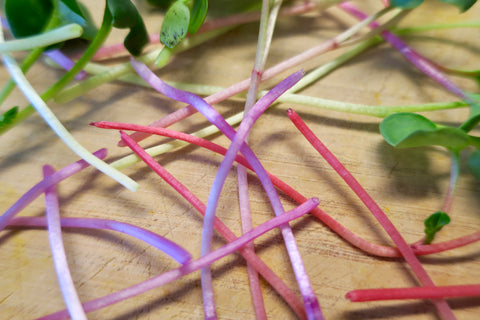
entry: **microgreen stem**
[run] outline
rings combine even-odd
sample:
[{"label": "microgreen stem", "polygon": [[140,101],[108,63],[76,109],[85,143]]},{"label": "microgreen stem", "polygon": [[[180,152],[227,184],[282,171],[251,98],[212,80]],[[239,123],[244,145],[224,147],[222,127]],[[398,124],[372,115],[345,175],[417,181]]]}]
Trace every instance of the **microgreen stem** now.
[{"label": "microgreen stem", "polygon": [[[26,73],[30,68],[37,60],[40,57],[44,50],[44,48],[37,48],[28,53],[28,54],[24,60],[22,62],[20,67],[23,73]],[[0,105],[2,104],[15,87],[15,83],[16,82],[11,79],[9,79],[2,89],[0,93]],[[0,128],[0,135],[2,132],[2,128]]]},{"label": "microgreen stem", "polygon": [[[64,54],[58,49],[54,49],[52,50],[48,50],[44,52],[44,55],[50,59],[54,63],[65,70],[71,70],[75,64],[73,60],[72,60]],[[86,75],[87,75],[85,71],[81,70],[75,77],[76,80],[81,80],[85,79]]]},{"label": "microgreen stem", "polygon": [[[294,110],[288,109],[287,114],[294,124],[305,137],[320,154],[330,165],[356,194],[371,212],[391,238],[404,258],[410,266],[420,282],[424,286],[435,286],[435,285],[423,267],[411,248],[406,242],[393,224],[378,205],[352,175],[314,134],[307,126]],[[441,315],[444,319],[456,319],[452,311],[445,300],[432,300]]]},{"label": "microgreen stem", "polygon": [[[282,1],[275,1],[271,7],[269,0],[262,0],[262,6],[260,23],[254,67],[252,71],[250,84],[244,108],[244,115],[248,113],[255,103],[257,96],[262,73],[264,69],[272,39],[274,26]],[[242,233],[250,231],[253,225],[252,222],[248,186],[248,180],[246,168],[240,165],[237,168],[237,175],[239,195],[239,202],[242,226]],[[262,294],[259,282],[258,275],[251,266],[247,263],[247,269],[250,285],[250,289],[256,315],[256,319],[260,320],[267,318]],[[248,245],[254,250],[254,243],[252,242]],[[248,141],[248,132],[244,140],[246,144]]]},{"label": "microgreen stem", "polygon": [[470,297],[476,297],[480,296],[480,285],[454,285],[452,286],[422,287],[404,288],[393,288],[371,289],[360,289],[351,291],[346,294],[346,298],[353,302],[377,301],[386,300],[415,299],[440,299],[447,298]]},{"label": "microgreen stem", "polygon": [[[52,185],[45,190],[46,213],[47,217],[48,235],[52,256],[58,280],[62,294],[70,316],[74,320],[86,320],[87,318],[83,309],[72,279],[68,264],[62,239],[59,208],[58,198],[56,189],[56,185]],[[54,174],[55,170],[50,165],[45,165],[43,169],[44,179],[45,179]]]},{"label": "microgreen stem", "polygon": [[[204,204],[179,181],[158,163],[129,136],[122,132],[121,135],[122,139],[135,153],[142,160],[164,180],[196,208],[204,217],[206,210],[206,205]],[[257,257],[250,246],[246,246],[239,252],[252,267],[260,273],[285,300],[297,314],[300,318],[304,318],[304,311],[300,303],[291,289],[284,284],[276,274]],[[237,238],[231,230],[216,217],[214,217],[214,227],[229,243]],[[112,128],[111,123],[95,123],[96,126],[106,128]],[[144,128],[163,131],[169,129],[145,127]],[[135,125],[129,126],[125,127],[126,130],[131,130]],[[177,133],[184,137],[189,135]],[[225,153],[227,149],[221,149]],[[208,140],[202,140],[208,143]]]},{"label": "microgreen stem", "polygon": [[0,54],[12,52],[17,51],[22,51],[29,50],[41,47],[46,47],[50,45],[62,42],[68,40],[80,37],[82,35],[83,31],[82,27],[77,24],[70,24],[51,30],[50,30],[41,34],[19,39],[10,40],[6,42],[0,43]]},{"label": "microgreen stem", "polygon": [[[131,224],[113,220],[92,218],[76,218],[70,217],[68,218],[60,218],[60,223],[62,228],[78,228],[87,229],[110,230],[120,232],[136,238],[160,250],[168,255],[180,264],[184,264],[191,260],[191,254],[177,244],[161,236],[146,229]],[[6,228],[13,229],[11,228],[46,227],[47,223],[45,218],[41,217],[19,217],[11,220]]]},{"label": "microgreen stem", "polygon": [[[80,160],[67,166],[41,181],[24,194],[0,217],[0,231],[4,229],[8,225],[10,220],[19,212],[35,199],[43,193],[44,193],[47,188],[67,178],[89,166],[89,164],[84,160]],[[92,154],[100,159],[106,158],[107,153],[106,149],[101,149]]]},{"label": "microgreen stem", "polygon": [[[186,275],[201,269],[226,256],[240,249],[247,243],[253,240],[271,230],[287,223],[304,215],[317,206],[319,202],[315,197],[305,203],[279,216],[275,217],[251,230],[251,231],[239,237],[233,241],[210,253],[196,260],[189,262],[183,266],[169,271],[138,284],[97,299],[92,300],[83,304],[85,312],[91,312],[154,289],[158,287],[174,281]],[[55,320],[68,319],[68,314],[65,310],[37,319],[40,320]]]},{"label": "microgreen stem", "polygon": [[12,77],[20,89],[42,117],[51,128],[64,142],[68,147],[84,160],[124,186],[128,189],[135,191],[138,187],[135,181],[107,164],[101,160],[95,157],[77,141],[56,117],[44,101],[30,84],[24,75],[14,59],[10,54],[3,54],[3,60]]},{"label": "microgreen stem", "polygon": [[[355,234],[317,207],[311,213],[336,233],[349,243],[365,252],[376,256],[393,258],[402,256],[396,247],[383,246],[372,243]],[[226,154],[227,149],[207,140],[188,134],[165,128],[152,127],[125,123],[107,122],[103,121],[92,123],[95,127],[110,129],[125,130],[129,130],[154,134],[185,141],[188,143],[202,147],[216,153],[224,155]],[[480,241],[480,231],[454,239],[429,245],[425,245],[417,242],[410,245],[416,255],[426,255],[450,250],[464,246],[475,242]],[[298,203],[303,203],[308,199],[275,176],[269,173],[269,176],[276,187],[289,196]],[[236,161],[243,166],[253,171],[253,170],[245,158],[240,155],[236,157]],[[146,149],[145,152],[152,156]]]}]

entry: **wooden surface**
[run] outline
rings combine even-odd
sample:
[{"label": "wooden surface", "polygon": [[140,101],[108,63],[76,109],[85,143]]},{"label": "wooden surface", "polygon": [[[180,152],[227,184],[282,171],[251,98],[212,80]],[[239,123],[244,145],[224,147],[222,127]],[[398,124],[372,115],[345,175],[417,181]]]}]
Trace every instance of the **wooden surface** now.
[{"label": "wooden surface", "polygon": [[[290,123],[285,113],[288,107],[295,108],[327,146],[334,152],[386,212],[409,243],[422,238],[424,218],[440,209],[447,187],[449,171],[448,153],[438,148],[395,150],[386,144],[377,131],[380,119],[315,109],[298,105],[282,104],[266,112],[253,128],[250,143],[265,167],[308,197],[320,197],[322,209],[359,235],[378,244],[392,244],[388,237],[360,202]],[[350,289],[413,286],[418,284],[408,266],[400,259],[386,259],[370,256],[351,246],[313,217],[305,217],[291,223],[308,272],[326,319],[438,319],[431,302],[425,301],[350,303],[343,297]],[[202,221],[193,208],[143,164],[137,164],[124,171],[140,184],[139,192],[132,193],[90,168],[59,184],[61,216],[110,218],[139,225],[179,243],[195,256],[199,257]],[[94,231],[66,231],[63,238],[73,277],[82,301],[94,299],[138,283],[178,265],[150,246],[118,233]],[[436,84],[419,73],[388,45],[383,45],[362,55],[303,92],[312,96],[373,105],[393,105],[457,100]],[[0,232],[0,319],[33,319],[65,308],[53,268],[46,232],[42,230]],[[129,152],[117,147],[118,133],[89,127],[90,122],[100,120],[124,121],[147,124],[179,108],[182,104],[171,101],[153,91],[111,82],[65,105],[50,103],[56,114],[79,141],[92,152],[102,147],[108,147],[110,161]],[[47,162],[58,169],[76,160],[76,156],[59,140],[37,114],[0,138],[0,212],[4,211],[41,178],[41,166]],[[179,56],[159,74],[169,80],[227,86],[249,77],[255,54],[257,24],[248,24]],[[92,319],[203,319],[199,272],[173,283],[88,315]],[[337,34],[356,21],[335,9],[330,9],[325,13],[316,12],[279,20],[268,63],[273,65]],[[404,39],[422,53],[443,65],[468,69],[479,68],[480,33],[479,29],[451,29],[424,33]],[[220,319],[254,319],[244,259],[234,253],[213,265],[215,298]],[[189,147],[184,150],[157,157],[158,161],[205,202],[222,156],[197,148]],[[443,285],[478,283],[480,276],[479,244],[420,259],[436,284]],[[463,165],[451,216],[453,222],[438,235],[438,240],[446,240],[479,230],[479,185]],[[258,255],[298,293],[280,233],[276,229],[255,241]],[[428,1],[402,22],[403,26],[479,19],[479,4],[462,16],[455,8]],[[235,233],[240,233],[235,170],[231,172],[222,194],[218,215]],[[269,319],[291,319],[296,317],[269,285],[261,281]],[[254,226],[274,216],[256,178],[250,176]],[[477,319],[480,312],[480,299],[455,299],[450,302],[458,319]],[[27,76],[40,93],[62,73],[37,64]],[[431,113],[431,119],[454,125],[466,119],[466,109]],[[173,128],[192,132],[207,123],[201,116],[196,115]],[[21,212],[22,217],[44,215],[44,198],[40,198]],[[225,115],[232,115],[243,107],[242,101],[234,100],[214,106]],[[307,70],[336,56],[337,52],[327,54],[300,66]],[[1,109],[27,103],[16,90]],[[461,88],[479,92],[472,81],[453,77]],[[148,23],[149,32],[156,32],[161,22],[157,14]],[[370,12],[378,9],[377,1],[369,1],[363,7]],[[108,43],[118,41],[123,33],[116,31]],[[217,135],[213,140],[227,146],[226,138]],[[0,73],[3,84],[9,77],[3,66]],[[286,197],[281,197],[287,209],[295,205]],[[163,140],[153,138],[142,144],[148,146]],[[216,236],[215,248],[225,243]],[[93,15],[100,17],[102,9],[97,7]]]}]

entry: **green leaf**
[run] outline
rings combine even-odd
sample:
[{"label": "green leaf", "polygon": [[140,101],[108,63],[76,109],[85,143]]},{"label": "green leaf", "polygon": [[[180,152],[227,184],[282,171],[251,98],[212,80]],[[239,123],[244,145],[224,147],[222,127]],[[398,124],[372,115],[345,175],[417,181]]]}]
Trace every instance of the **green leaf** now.
[{"label": "green leaf", "polygon": [[12,123],[13,119],[17,116],[18,112],[18,107],[13,107],[5,112],[4,114],[0,116],[0,128],[4,126]]},{"label": "green leaf", "polygon": [[12,33],[15,38],[20,38],[38,34],[44,31],[50,20],[54,9],[54,5],[52,0],[5,0],[4,7],[5,14]]},{"label": "green leaf", "polygon": [[208,8],[208,0],[195,0],[192,10],[190,22],[189,26],[188,31],[191,34],[195,34],[201,26],[203,23],[207,14]]},{"label": "green leaf", "polygon": [[473,6],[476,2],[476,0],[438,0],[440,1],[457,6],[460,10],[461,12],[465,12],[466,11]]},{"label": "green leaf", "polygon": [[480,150],[478,149],[476,149],[470,156],[468,160],[468,166],[472,174],[479,180],[480,180]]},{"label": "green leaf", "polygon": [[404,9],[412,9],[417,7],[424,1],[422,0],[391,0],[390,3],[391,6],[398,7]]},{"label": "green leaf", "polygon": [[188,7],[184,4],[182,0],[179,0],[174,3],[167,11],[165,15],[164,20],[162,24],[160,35],[160,41],[166,46],[170,48],[174,48],[177,44],[181,42],[186,35],[188,30],[190,19],[190,11]]},{"label": "green leaf", "polygon": [[432,145],[439,145],[454,150],[460,150],[471,144],[476,145],[478,142],[475,137],[470,136],[460,129],[452,127],[441,127],[421,115],[410,113],[398,113],[389,116],[384,119],[380,125],[380,132],[387,142],[393,146],[399,148],[405,148]]},{"label": "green leaf", "polygon": [[446,213],[442,211],[437,211],[428,217],[424,222],[425,229],[424,230],[426,237],[424,243],[426,244],[430,244],[433,240],[435,236],[435,234],[439,231],[446,225],[450,223],[450,218],[447,213]]},{"label": "green leaf", "polygon": [[129,0],[107,0],[107,6],[113,18],[113,26],[117,28],[129,28],[130,30],[124,41],[124,44],[126,48],[132,55],[137,56],[140,54],[143,48],[149,41],[148,34],[144,22],[134,4]]},{"label": "green leaf", "polygon": [[380,131],[383,136],[388,143],[394,146],[396,146],[413,133],[420,130],[428,132],[436,130],[437,126],[433,122],[422,116],[417,114],[411,113],[397,113],[386,117],[380,124]]}]

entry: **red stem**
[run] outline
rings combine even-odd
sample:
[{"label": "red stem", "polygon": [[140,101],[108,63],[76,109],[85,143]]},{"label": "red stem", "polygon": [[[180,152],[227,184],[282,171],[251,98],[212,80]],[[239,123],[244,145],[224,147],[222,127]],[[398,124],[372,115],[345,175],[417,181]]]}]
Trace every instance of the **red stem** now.
[{"label": "red stem", "polygon": [[426,287],[400,288],[365,289],[351,291],[346,294],[346,298],[353,302],[377,301],[384,300],[418,299],[437,299],[457,297],[476,297],[480,296],[480,285],[458,285],[454,286]]},{"label": "red stem", "polygon": [[[287,114],[294,124],[310,143],[340,176],[355,193],[367,207],[391,238],[404,258],[410,266],[420,282],[424,286],[435,286],[435,285],[423,267],[411,248],[406,242],[393,224],[377,204],[353,176],[315,135],[306,125],[296,112],[289,108]],[[445,300],[433,300],[433,302],[444,319],[456,319],[452,311]]]}]

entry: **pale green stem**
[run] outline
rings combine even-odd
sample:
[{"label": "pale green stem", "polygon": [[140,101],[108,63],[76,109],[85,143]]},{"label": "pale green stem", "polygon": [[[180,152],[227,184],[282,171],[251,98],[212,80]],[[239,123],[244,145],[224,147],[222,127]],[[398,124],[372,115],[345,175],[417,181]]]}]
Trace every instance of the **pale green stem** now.
[{"label": "pale green stem", "polygon": [[29,50],[41,47],[45,47],[68,40],[80,37],[83,33],[83,29],[80,25],[76,24],[68,24],[70,25],[63,26],[41,34],[19,39],[10,40],[6,42],[0,44],[0,54],[5,53],[17,51],[22,51]]},{"label": "pale green stem", "polygon": [[[21,65],[21,69],[23,73],[26,73],[30,68],[37,60],[40,57],[44,50],[44,48],[36,48],[29,53],[23,61]],[[12,91],[15,87],[15,82],[11,79],[8,80],[8,81],[2,89],[0,93],[0,105],[2,104]]]}]

